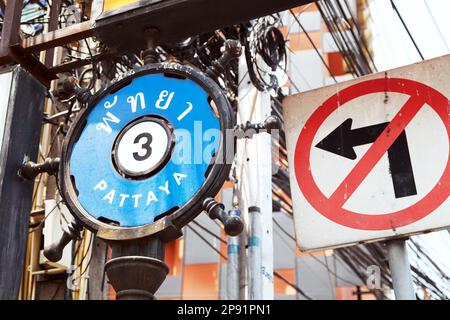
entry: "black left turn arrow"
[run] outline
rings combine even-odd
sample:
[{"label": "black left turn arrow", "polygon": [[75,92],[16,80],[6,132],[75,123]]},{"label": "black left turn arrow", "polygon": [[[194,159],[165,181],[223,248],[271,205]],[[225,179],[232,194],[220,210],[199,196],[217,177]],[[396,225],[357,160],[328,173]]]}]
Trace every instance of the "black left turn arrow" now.
[{"label": "black left turn arrow", "polygon": [[[357,157],[353,147],[372,143],[377,139],[389,123],[388,122],[360,128],[352,129],[352,119],[349,118],[340,125],[315,146],[318,148],[336,154],[354,161]],[[418,194],[416,188],[407,139],[405,130],[403,131],[388,150],[388,155],[390,171],[392,178],[395,196],[397,198],[405,197]]]}]

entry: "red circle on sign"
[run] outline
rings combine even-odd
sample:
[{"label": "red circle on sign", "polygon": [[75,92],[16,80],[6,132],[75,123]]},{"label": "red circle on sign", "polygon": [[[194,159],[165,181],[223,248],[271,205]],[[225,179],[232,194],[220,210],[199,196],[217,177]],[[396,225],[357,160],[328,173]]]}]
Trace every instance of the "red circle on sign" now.
[{"label": "red circle on sign", "polygon": [[397,78],[383,78],[361,82],[339,91],[323,103],[308,119],[300,133],[296,146],[294,157],[294,169],[297,182],[307,201],[321,214],[330,220],[341,225],[356,229],[367,230],[386,230],[401,227],[417,221],[427,216],[439,207],[448,197],[450,193],[450,154],[441,178],[429,193],[416,203],[404,209],[395,212],[377,215],[356,213],[345,209],[324,195],[317,185],[312,175],[310,163],[310,153],[313,146],[313,140],[319,129],[328,116],[338,108],[344,108],[344,104],[358,97],[369,94],[391,92],[409,95],[413,100],[417,98],[433,108],[445,125],[449,142],[450,140],[450,129],[449,114],[450,102],[443,94],[428,86],[415,81]]}]

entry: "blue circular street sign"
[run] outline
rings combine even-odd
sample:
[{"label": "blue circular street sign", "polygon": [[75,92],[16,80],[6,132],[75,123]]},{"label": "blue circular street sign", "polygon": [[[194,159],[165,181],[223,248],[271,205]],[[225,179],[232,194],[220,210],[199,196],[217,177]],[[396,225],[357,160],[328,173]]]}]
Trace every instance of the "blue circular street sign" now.
[{"label": "blue circular street sign", "polygon": [[[147,66],[115,82],[96,96],[69,131],[63,150],[61,177],[63,196],[72,212],[88,227],[98,232],[98,236],[109,239],[132,239],[162,231],[166,225],[174,223],[179,229],[201,212],[201,200],[218,192],[225,179],[229,166],[218,162],[218,155],[224,153],[222,131],[232,127],[231,111],[227,100],[218,86],[198,70],[172,62]],[[166,219],[162,226],[155,227],[155,220]]]}]

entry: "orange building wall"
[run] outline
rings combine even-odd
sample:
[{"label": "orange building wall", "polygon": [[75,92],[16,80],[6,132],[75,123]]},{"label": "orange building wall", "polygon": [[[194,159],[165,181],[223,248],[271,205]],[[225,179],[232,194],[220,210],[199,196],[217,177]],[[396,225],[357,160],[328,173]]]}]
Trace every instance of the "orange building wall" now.
[{"label": "orange building wall", "polygon": [[218,264],[195,264],[191,265],[184,265],[182,292],[182,299],[208,300],[218,299],[219,285]]}]

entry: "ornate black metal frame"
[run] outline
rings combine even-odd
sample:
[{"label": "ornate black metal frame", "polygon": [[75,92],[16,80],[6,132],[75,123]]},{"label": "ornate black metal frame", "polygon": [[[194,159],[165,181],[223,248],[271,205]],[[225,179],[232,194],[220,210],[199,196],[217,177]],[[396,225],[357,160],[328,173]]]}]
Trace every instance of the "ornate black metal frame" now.
[{"label": "ornate black metal frame", "polygon": [[[195,68],[175,62],[165,62],[145,66],[132,71],[120,78],[113,80],[110,85],[93,96],[88,105],[77,117],[74,123],[69,130],[63,145],[59,175],[59,184],[62,196],[74,217],[90,230],[96,233],[98,237],[108,240],[128,240],[157,235],[165,241],[173,240],[182,235],[181,228],[195,218],[202,210],[202,203],[205,198],[214,196],[220,189],[228,175],[232,163],[226,162],[227,157],[225,141],[225,129],[233,129],[234,123],[230,103],[219,86],[202,72]],[[136,227],[126,227],[114,226],[100,221],[92,217],[80,204],[77,197],[75,187],[70,176],[69,161],[73,144],[82,132],[85,122],[91,111],[105,95],[128,84],[131,79],[153,73],[167,73],[175,76],[187,78],[196,82],[208,93],[214,104],[219,117],[221,132],[219,147],[218,151],[209,168],[205,182],[197,193],[181,207],[152,223]]]}]

